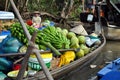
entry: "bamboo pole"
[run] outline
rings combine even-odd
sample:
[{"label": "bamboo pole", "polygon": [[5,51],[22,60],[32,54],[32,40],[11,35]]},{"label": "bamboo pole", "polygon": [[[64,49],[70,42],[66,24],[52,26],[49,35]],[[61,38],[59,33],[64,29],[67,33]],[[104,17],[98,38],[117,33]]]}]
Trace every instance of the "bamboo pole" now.
[{"label": "bamboo pole", "polygon": [[[32,51],[34,47],[35,46],[31,45],[34,44],[36,35],[38,33],[34,33],[30,41],[31,41],[28,46],[27,51],[22,62],[20,70],[17,76],[16,80],[22,80],[24,75],[25,70],[26,72],[27,64],[28,60],[30,56],[30,54]],[[32,43],[33,44],[31,44],[31,43]]]},{"label": "bamboo pole", "polygon": [[86,1],[82,0],[82,4],[83,8],[82,9],[84,13],[85,11],[85,2]]},{"label": "bamboo pole", "polygon": [[12,6],[20,22],[24,31],[27,38],[29,41],[31,38],[31,36],[27,29],[25,24],[21,16],[20,15],[20,14],[13,1],[14,0],[10,0]]},{"label": "bamboo pole", "polygon": [[[10,2],[21,24],[23,29],[28,40],[30,40],[31,39],[31,43],[34,43],[35,40],[34,41],[36,34],[33,35],[32,39],[31,39],[31,36],[30,33],[28,31],[25,24],[21,16],[20,16],[20,14],[17,8],[16,7],[13,0],[10,0]],[[32,49],[34,48],[34,44],[33,45],[29,44],[26,54],[26,53],[22,63],[22,66],[18,74],[18,76],[17,77],[16,80],[22,80],[23,77],[26,69],[27,63],[28,62],[28,59],[31,52],[32,52]],[[54,80],[53,77],[51,75],[43,60],[41,57],[41,56],[39,52],[34,53],[36,54],[36,56],[40,64],[41,64],[41,67],[42,67],[43,71],[45,74],[48,80]],[[34,36],[35,35],[35,36]],[[33,41],[33,42],[32,41]]]},{"label": "bamboo pole", "polygon": [[8,4],[8,0],[6,0],[5,7],[5,11],[7,11]]}]

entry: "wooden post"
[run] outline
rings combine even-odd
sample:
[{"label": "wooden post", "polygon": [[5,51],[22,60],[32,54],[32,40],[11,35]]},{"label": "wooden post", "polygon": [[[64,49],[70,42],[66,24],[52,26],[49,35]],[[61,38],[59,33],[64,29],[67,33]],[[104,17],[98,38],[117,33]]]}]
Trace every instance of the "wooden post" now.
[{"label": "wooden post", "polygon": [[[16,80],[22,80],[23,77],[25,72],[28,60],[29,57],[31,52],[32,52],[32,50],[34,47],[33,48],[34,44],[32,45],[30,44],[28,47],[27,51],[23,60],[22,65],[22,66],[19,72]],[[32,41],[33,41],[32,43],[34,43],[35,40],[34,40],[35,38],[35,36],[32,37],[32,39],[31,38],[31,36],[27,29],[25,24],[18,10],[15,5],[13,0],[10,0],[10,2],[19,20],[21,24],[26,36],[29,41],[30,41],[30,38],[31,40]],[[38,55],[37,57],[40,64],[41,64],[43,71],[45,74],[48,80],[53,80],[53,78],[50,73],[43,60],[41,57],[41,56]],[[35,53],[36,55],[41,53],[38,52]],[[35,35],[37,34],[33,34]]]},{"label": "wooden post", "polygon": [[5,7],[5,12],[7,10],[8,4],[8,0],[6,0]]},{"label": "wooden post", "polygon": [[[34,33],[30,41],[28,46],[27,51],[22,62],[21,67],[17,76],[16,80],[22,80],[23,76],[24,76],[24,72],[25,72],[27,67],[29,56],[30,58],[30,53],[31,53],[34,47],[35,38],[37,34],[38,33]],[[33,45],[32,46],[32,44],[33,44]]]},{"label": "wooden post", "polygon": [[98,22],[95,22],[95,33],[99,35],[100,34],[104,31],[102,31],[101,22],[101,18],[100,14],[101,6],[99,5],[97,5],[98,17]]},{"label": "wooden post", "polygon": [[83,8],[82,9],[84,13],[85,11],[85,2],[86,1],[82,0],[82,4]]},{"label": "wooden post", "polygon": [[24,31],[27,38],[29,41],[31,38],[31,36],[27,29],[25,24],[20,14],[13,1],[14,0],[10,0],[12,6],[20,22]]}]

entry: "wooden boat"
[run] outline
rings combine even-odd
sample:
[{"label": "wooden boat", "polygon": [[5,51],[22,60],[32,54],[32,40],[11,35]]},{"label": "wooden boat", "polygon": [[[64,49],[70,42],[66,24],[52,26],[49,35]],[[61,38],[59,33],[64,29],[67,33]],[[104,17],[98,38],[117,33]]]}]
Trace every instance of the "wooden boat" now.
[{"label": "wooden boat", "polygon": [[[50,70],[50,73],[53,77],[55,79],[60,79],[61,76],[63,76],[73,70],[78,67],[82,68],[83,67],[88,63],[89,63],[97,57],[97,56],[101,51],[105,45],[106,41],[105,37],[103,37],[105,36],[101,34],[100,36],[101,42],[102,43],[93,50],[93,51],[83,57],[76,60],[72,62],[71,63],[58,68],[56,68],[52,70]],[[28,46],[28,52],[27,50],[26,54],[17,54],[17,56],[21,55],[25,55],[25,56],[21,65],[22,68],[20,70],[16,79],[19,80],[20,77],[20,80],[22,80],[23,76],[20,75],[24,75],[23,73],[27,65],[26,62],[27,64],[27,59],[28,59],[30,54],[28,54],[32,51],[32,47]],[[28,77],[30,76],[24,78],[23,80],[34,80],[43,79],[47,79],[49,75],[47,75],[47,73],[49,73],[49,71],[46,71],[44,66],[45,65],[41,64],[43,66],[42,69],[43,67],[43,71],[41,71],[37,72],[36,74],[31,77]],[[13,1],[11,0],[10,0],[13,7],[15,11],[18,16],[18,17],[20,20],[20,21],[24,28],[23,28],[26,33],[25,33],[27,35],[28,39],[32,41],[33,42],[34,42],[35,34],[31,37],[33,38],[30,38],[29,34],[27,34],[28,31],[25,29],[25,26],[22,20],[20,15],[16,9],[17,9],[14,5]],[[0,55],[3,56],[11,56],[13,55],[14,57],[14,54],[10,55],[12,54],[7,54],[5,55]],[[36,53],[37,57],[40,56],[39,52],[37,52]],[[43,63],[42,61],[40,62],[41,57],[40,59],[38,58],[39,62],[42,63]],[[46,75],[42,72],[44,71],[46,73],[47,76],[44,76]],[[49,80],[53,80],[54,79],[49,79]],[[38,56],[37,53],[39,54]]]},{"label": "wooden boat", "polygon": [[119,70],[120,66],[120,58],[116,58],[118,59],[112,61],[111,63],[107,65],[99,71],[98,71],[97,75],[99,80],[119,80],[120,78],[119,76],[120,74]]},{"label": "wooden boat", "polygon": [[[120,35],[119,37],[120,33],[120,5],[119,1],[116,1],[106,0],[106,2],[103,2],[96,4],[95,10],[95,14],[97,15],[93,15],[92,13],[88,13],[84,12],[83,15],[80,15],[81,19],[80,20],[85,24],[83,25],[87,28],[85,29],[89,29],[89,27],[86,27],[86,23],[90,25],[90,28],[96,25],[94,24],[97,22],[101,23],[100,24],[102,30],[103,28],[103,32],[106,38],[106,39],[111,40],[120,40]],[[87,21],[88,17],[89,14],[92,14],[93,16],[93,20],[91,21]],[[97,29],[97,26],[96,27]]]},{"label": "wooden boat", "polygon": [[120,33],[120,6],[119,1],[113,2],[115,1],[107,0],[106,2],[101,4],[101,8],[104,14],[103,18],[102,16],[101,19],[101,24],[103,28],[106,38],[106,39],[111,40],[120,40],[120,35],[119,37]]},{"label": "wooden boat", "polygon": [[113,28],[115,27],[104,27],[104,33],[107,40],[120,40],[120,35],[119,37],[120,33],[120,28],[119,27]]},{"label": "wooden boat", "polygon": [[[66,74],[70,72],[76,68],[78,67],[81,68],[85,66],[87,64],[94,60],[101,51],[105,45],[106,44],[106,40],[104,36],[102,34],[101,36],[102,40],[102,44],[97,48],[85,56],[70,63],[71,64],[65,65],[64,66],[51,70],[50,72],[54,79],[60,79],[60,77],[65,75]],[[44,76],[43,72],[39,71],[41,72],[39,72],[32,77],[29,77],[25,79],[26,80],[26,79],[31,80],[42,79],[46,79],[45,74]]]},{"label": "wooden boat", "polygon": [[[105,39],[104,35],[100,35],[100,39],[102,43],[98,46],[96,46],[98,47],[83,57],[76,60],[68,64],[61,67],[58,67],[54,69],[54,68],[51,70],[50,71],[51,74],[55,80],[58,79],[59,79],[64,76],[64,75],[69,73],[70,72],[74,70],[78,67],[81,68],[81,69],[94,60],[95,60],[95,59],[99,54],[104,47],[106,43],[106,39]],[[35,80],[39,79],[42,80],[46,80],[47,79],[45,75],[41,69],[40,71],[39,71],[34,75],[30,77],[31,76],[28,76],[22,80]],[[15,56],[25,56],[25,53],[20,53],[14,54],[11,53],[7,54],[1,54],[0,57]],[[50,52],[52,51],[47,50],[49,51],[41,51],[41,53]],[[74,50],[72,49],[67,49],[70,50]],[[60,50],[58,51],[62,51],[64,50]],[[65,49],[64,51],[66,51]]]},{"label": "wooden boat", "polygon": [[[98,46],[97,47],[97,48],[88,54],[83,57],[76,60],[67,65],[65,65],[61,67],[60,67],[50,70],[50,72],[54,79],[58,79],[68,73],[72,71],[73,69],[74,71],[77,67],[81,68],[88,64],[89,63],[94,60],[101,51],[105,45],[106,44],[106,40],[104,36],[104,35],[101,34],[100,37],[100,39],[102,43]],[[28,80],[45,79],[46,79],[46,77],[44,73],[42,72],[44,71],[41,71],[37,72],[34,76],[30,77],[26,77],[25,80],[27,79]],[[20,53],[14,54],[10,53],[12,54],[8,53],[10,54],[1,54],[0,57],[15,56],[23,56],[26,54],[24,53]],[[70,50],[74,50],[72,49],[67,49]],[[63,50],[58,50],[61,51]],[[45,52],[47,52],[46,50]],[[50,52],[49,50],[48,52]],[[43,52],[44,54],[44,51]]]}]

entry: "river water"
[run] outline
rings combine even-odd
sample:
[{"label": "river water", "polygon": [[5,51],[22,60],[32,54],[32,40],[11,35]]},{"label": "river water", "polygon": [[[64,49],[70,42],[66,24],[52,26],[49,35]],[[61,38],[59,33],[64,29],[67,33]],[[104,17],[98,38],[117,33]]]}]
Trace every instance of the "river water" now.
[{"label": "river water", "polygon": [[[118,41],[107,41],[105,46],[103,50],[101,52],[99,56],[98,54],[98,57],[92,62],[85,67],[81,69],[79,69],[79,67],[75,70],[70,72],[70,73],[66,75],[61,79],[59,80],[98,80],[96,78],[97,76],[96,75],[98,71],[113,60],[119,57],[120,57],[120,42]],[[97,66],[93,68],[93,67],[90,66]]]}]

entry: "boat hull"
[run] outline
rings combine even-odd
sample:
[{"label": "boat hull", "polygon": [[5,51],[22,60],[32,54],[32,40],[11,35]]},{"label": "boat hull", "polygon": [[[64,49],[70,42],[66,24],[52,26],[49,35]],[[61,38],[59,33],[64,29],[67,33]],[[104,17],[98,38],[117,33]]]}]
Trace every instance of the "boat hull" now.
[{"label": "boat hull", "polygon": [[115,28],[107,27],[105,28],[104,29],[104,33],[107,40],[120,40],[120,28]]}]

